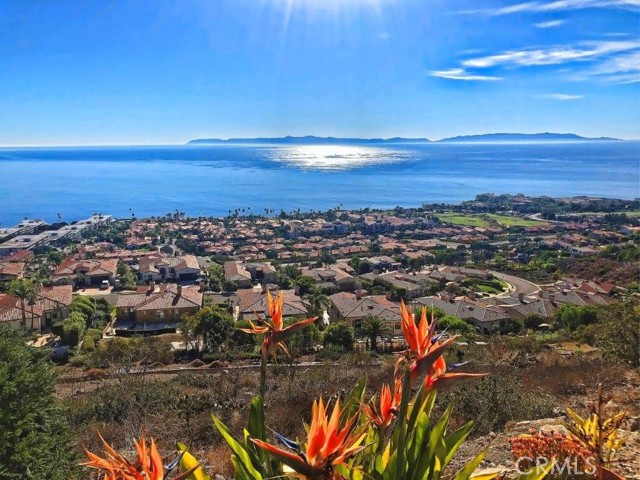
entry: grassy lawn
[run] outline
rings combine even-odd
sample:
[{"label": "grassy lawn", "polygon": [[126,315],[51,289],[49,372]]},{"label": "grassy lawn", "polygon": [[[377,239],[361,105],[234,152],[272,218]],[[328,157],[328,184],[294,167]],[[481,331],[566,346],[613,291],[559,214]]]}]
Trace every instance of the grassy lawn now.
[{"label": "grassy lawn", "polygon": [[451,212],[453,213],[449,213],[439,214],[436,216],[443,222],[452,223],[450,224],[458,225],[476,227],[480,227],[484,228],[489,226],[489,222],[478,215],[468,215]]},{"label": "grassy lawn", "polygon": [[499,290],[490,286],[486,285],[477,285],[476,287],[479,291],[490,294],[496,294],[501,293],[501,290]]},{"label": "grassy lawn", "polygon": [[489,294],[498,294],[503,292],[509,285],[505,282],[496,278],[489,280],[485,280],[474,278],[466,278],[462,283],[463,286],[466,286],[473,290],[477,292],[483,292]]},{"label": "grassy lawn", "polygon": [[487,214],[486,216],[495,221],[505,226],[515,226],[526,227],[546,224],[546,222],[527,219],[519,217],[507,216],[503,215],[491,214]]},{"label": "grassy lawn", "polygon": [[493,214],[462,214],[453,212],[436,215],[441,221],[450,223],[456,225],[485,228],[496,223],[506,227],[526,227],[546,224],[546,222],[538,221],[517,217]]},{"label": "grassy lawn", "polygon": [[[629,217],[634,218],[640,218],[640,210],[637,210],[633,211],[625,211],[611,212],[609,213],[620,214],[625,214]],[[602,216],[606,214],[607,213],[599,212],[577,212],[572,215],[587,216],[597,215]]]}]

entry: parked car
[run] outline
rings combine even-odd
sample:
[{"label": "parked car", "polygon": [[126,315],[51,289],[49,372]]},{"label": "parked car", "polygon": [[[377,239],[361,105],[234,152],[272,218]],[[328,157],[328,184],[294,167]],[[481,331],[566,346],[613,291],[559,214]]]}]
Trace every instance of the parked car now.
[{"label": "parked car", "polygon": [[103,280],[100,285],[100,290],[104,290],[108,289],[110,285],[108,280]]}]

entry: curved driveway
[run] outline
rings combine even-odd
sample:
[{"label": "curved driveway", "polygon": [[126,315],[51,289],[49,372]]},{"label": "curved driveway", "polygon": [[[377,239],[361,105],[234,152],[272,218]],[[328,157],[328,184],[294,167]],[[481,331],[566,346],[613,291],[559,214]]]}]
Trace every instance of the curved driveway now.
[{"label": "curved driveway", "polygon": [[511,284],[515,287],[515,291],[512,293],[515,295],[522,293],[526,296],[529,295],[534,294],[540,290],[539,286],[531,282],[516,276],[506,274],[494,271],[490,271],[490,273],[499,279]]}]

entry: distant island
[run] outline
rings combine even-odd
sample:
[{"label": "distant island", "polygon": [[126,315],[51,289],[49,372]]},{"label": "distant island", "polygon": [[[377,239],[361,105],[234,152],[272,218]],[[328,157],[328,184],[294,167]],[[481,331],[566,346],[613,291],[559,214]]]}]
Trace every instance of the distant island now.
[{"label": "distant island", "polygon": [[438,142],[452,143],[457,142],[505,142],[528,141],[617,141],[621,141],[620,139],[608,137],[599,137],[595,138],[585,137],[571,133],[552,133],[547,132],[543,133],[530,134],[518,133],[497,133],[473,135],[468,135],[452,137],[438,140]]},{"label": "distant island", "polygon": [[370,143],[373,144],[387,143],[391,144],[398,143],[430,143],[431,141],[425,138],[407,138],[397,137],[385,139],[381,138],[372,138],[368,139],[362,138],[349,138],[308,136],[298,137],[290,136],[285,137],[249,138],[240,138],[220,139],[216,138],[206,139],[197,139],[189,141],[188,144],[291,144],[302,145],[325,144],[337,144],[342,145],[351,143],[356,144]]},{"label": "distant island", "polygon": [[517,133],[496,133],[473,135],[467,135],[445,138],[434,142],[426,138],[406,138],[402,137],[384,138],[350,138],[307,136],[297,137],[293,136],[252,138],[235,138],[223,139],[215,138],[190,140],[188,144],[196,145],[203,144],[285,144],[302,145],[325,144],[401,144],[412,143],[416,144],[427,143],[485,142],[525,142],[538,141],[542,142],[557,141],[567,142],[576,141],[623,141],[617,138],[605,137],[590,138],[570,133],[552,133],[546,132],[533,134]]}]

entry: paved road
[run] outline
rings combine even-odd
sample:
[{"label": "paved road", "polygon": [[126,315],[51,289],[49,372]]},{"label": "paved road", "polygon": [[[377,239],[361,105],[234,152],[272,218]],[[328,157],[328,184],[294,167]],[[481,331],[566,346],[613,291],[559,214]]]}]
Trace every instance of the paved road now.
[{"label": "paved road", "polygon": [[494,271],[489,272],[499,279],[514,285],[515,289],[514,296],[522,292],[525,296],[533,294],[539,291],[540,287],[533,283],[518,277]]}]

